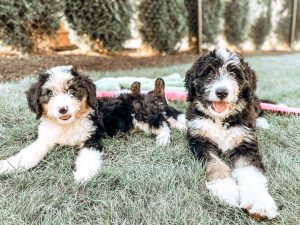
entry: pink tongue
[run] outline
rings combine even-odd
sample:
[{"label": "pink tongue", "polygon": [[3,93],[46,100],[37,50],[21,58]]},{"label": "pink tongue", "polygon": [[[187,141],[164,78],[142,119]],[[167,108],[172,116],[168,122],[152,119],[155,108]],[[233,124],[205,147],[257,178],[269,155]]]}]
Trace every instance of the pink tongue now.
[{"label": "pink tongue", "polygon": [[213,102],[212,106],[215,111],[219,113],[220,113],[224,112],[227,108],[228,105],[226,103],[222,102]]}]

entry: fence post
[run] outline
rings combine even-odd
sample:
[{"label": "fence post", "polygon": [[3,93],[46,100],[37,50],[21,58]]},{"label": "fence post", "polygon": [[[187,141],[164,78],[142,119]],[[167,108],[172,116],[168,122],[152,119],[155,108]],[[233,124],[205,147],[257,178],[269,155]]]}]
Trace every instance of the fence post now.
[{"label": "fence post", "polygon": [[294,47],[293,46],[293,44],[295,37],[296,23],[297,11],[297,1],[299,0],[293,0],[292,16],[291,21],[291,27],[290,31],[291,29],[290,36],[290,48]]},{"label": "fence post", "polygon": [[202,55],[202,47],[201,49],[202,41],[202,0],[198,0],[197,5],[197,18],[198,30],[197,28],[198,33],[197,42],[197,46],[198,54],[201,55]]}]

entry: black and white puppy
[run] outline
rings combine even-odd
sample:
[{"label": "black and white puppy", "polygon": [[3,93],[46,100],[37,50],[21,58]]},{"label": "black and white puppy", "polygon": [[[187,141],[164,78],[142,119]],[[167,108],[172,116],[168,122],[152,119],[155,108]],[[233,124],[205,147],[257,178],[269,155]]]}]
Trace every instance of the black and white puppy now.
[{"label": "black and white puppy", "polygon": [[[227,203],[232,206],[243,208],[253,217],[259,220],[264,219],[271,219],[277,216],[277,208],[275,202],[268,192],[267,183],[255,133],[256,129],[256,121],[259,111],[259,101],[256,96],[255,92],[256,86],[256,74],[243,59],[235,53],[231,52],[226,49],[216,49],[208,54],[199,58],[186,75],[185,83],[188,90],[188,100],[189,104],[187,112],[188,128],[188,138],[189,146],[191,150],[197,158],[206,162],[206,186],[211,193],[216,196],[222,201]],[[232,169],[219,157],[222,155],[229,159]]]},{"label": "black and white puppy", "polygon": [[155,82],[154,90],[146,94],[142,94],[140,90],[140,82],[134,82],[131,87],[131,93],[120,94],[119,96],[111,98],[107,97],[99,98],[99,111],[103,111],[103,121],[106,134],[110,136],[132,132],[139,130],[156,135],[156,141],[158,145],[165,145],[170,143],[170,127],[182,130],[186,128],[186,123],[185,114],[169,106],[165,97],[165,86],[164,81],[159,77]]},{"label": "black and white puppy", "polygon": [[[173,109],[166,117],[165,111],[169,109],[164,96],[164,81],[159,78],[156,82],[154,91],[150,92],[146,95],[140,94],[140,84],[135,82],[132,86],[132,93],[122,95],[116,98],[96,98],[96,87],[91,80],[86,77],[81,75],[71,66],[61,66],[52,68],[39,75],[38,81],[31,86],[27,93],[27,99],[29,108],[36,114],[37,118],[41,120],[38,131],[38,139],[26,148],[22,149],[19,153],[4,160],[0,160],[0,174],[6,174],[21,171],[25,171],[37,165],[54,145],[71,146],[78,147],[80,150],[76,163],[74,174],[75,181],[82,182],[90,180],[97,172],[100,169],[102,161],[102,153],[101,140],[105,135],[113,136],[119,133],[125,133],[137,129],[156,134],[157,144],[162,145],[170,143],[170,129],[168,123],[168,119],[175,120],[182,117],[178,110]],[[177,127],[185,125],[177,124]],[[177,123],[181,123],[180,119]]]},{"label": "black and white puppy", "polygon": [[44,157],[51,148],[56,144],[64,146],[66,145],[78,147],[80,151],[76,161],[76,168],[74,172],[74,177],[76,181],[87,181],[95,175],[101,166],[102,159],[102,149],[100,144],[101,138],[104,134],[104,129],[102,119],[102,114],[98,109],[98,101],[96,97],[96,87],[91,80],[84,76],[82,76],[74,70],[72,66],[62,66],[52,68],[39,75],[38,81],[31,86],[27,93],[27,98],[29,107],[41,121],[38,130],[38,136],[37,140],[22,150],[17,154],[6,159],[0,161],[0,174],[5,174],[20,171],[24,171],[36,166]]}]

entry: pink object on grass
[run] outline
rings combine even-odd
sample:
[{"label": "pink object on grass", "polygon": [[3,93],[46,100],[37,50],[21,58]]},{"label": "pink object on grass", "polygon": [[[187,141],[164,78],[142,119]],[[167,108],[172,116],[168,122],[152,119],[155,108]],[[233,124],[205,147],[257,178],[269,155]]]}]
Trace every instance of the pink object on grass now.
[{"label": "pink object on grass", "polygon": [[[182,91],[166,91],[166,96],[169,101],[185,101],[187,96],[187,93]],[[113,91],[100,91],[98,92],[97,93],[97,97],[113,97],[115,96],[117,92]]]},{"label": "pink object on grass", "polygon": [[298,108],[289,107],[275,104],[265,103],[261,102],[260,105],[261,109],[265,111],[270,111],[280,113],[295,115],[300,115],[300,109]]},{"label": "pink object on grass", "polygon": [[[265,111],[269,111],[273,112],[295,115],[300,115],[300,109],[298,108],[288,107],[280,105],[275,104],[265,103],[261,102],[260,105],[261,109]],[[183,91],[166,91],[166,96],[169,101],[185,101],[187,97],[187,93]],[[99,91],[101,92],[97,92],[97,97],[114,97],[116,93],[117,92],[111,91]]]}]

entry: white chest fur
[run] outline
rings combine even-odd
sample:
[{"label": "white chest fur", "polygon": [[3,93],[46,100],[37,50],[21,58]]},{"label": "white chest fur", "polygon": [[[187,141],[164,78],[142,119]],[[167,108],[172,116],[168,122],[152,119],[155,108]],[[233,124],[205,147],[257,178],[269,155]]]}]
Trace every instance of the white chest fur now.
[{"label": "white chest fur", "polygon": [[42,122],[39,127],[39,138],[41,138],[46,141],[49,141],[50,143],[63,145],[78,146],[82,146],[84,142],[88,139],[95,130],[95,128],[93,125],[93,121],[87,118],[81,118],[83,119],[78,119],[73,122],[70,124],[59,124],[50,120],[42,120]]},{"label": "white chest fur", "polygon": [[241,126],[229,127],[223,126],[221,122],[215,122],[209,119],[196,119],[188,121],[188,128],[190,132],[193,136],[205,137],[209,139],[217,145],[219,149],[225,152],[239,146],[243,141],[252,140],[254,136],[251,130],[247,127]]}]

